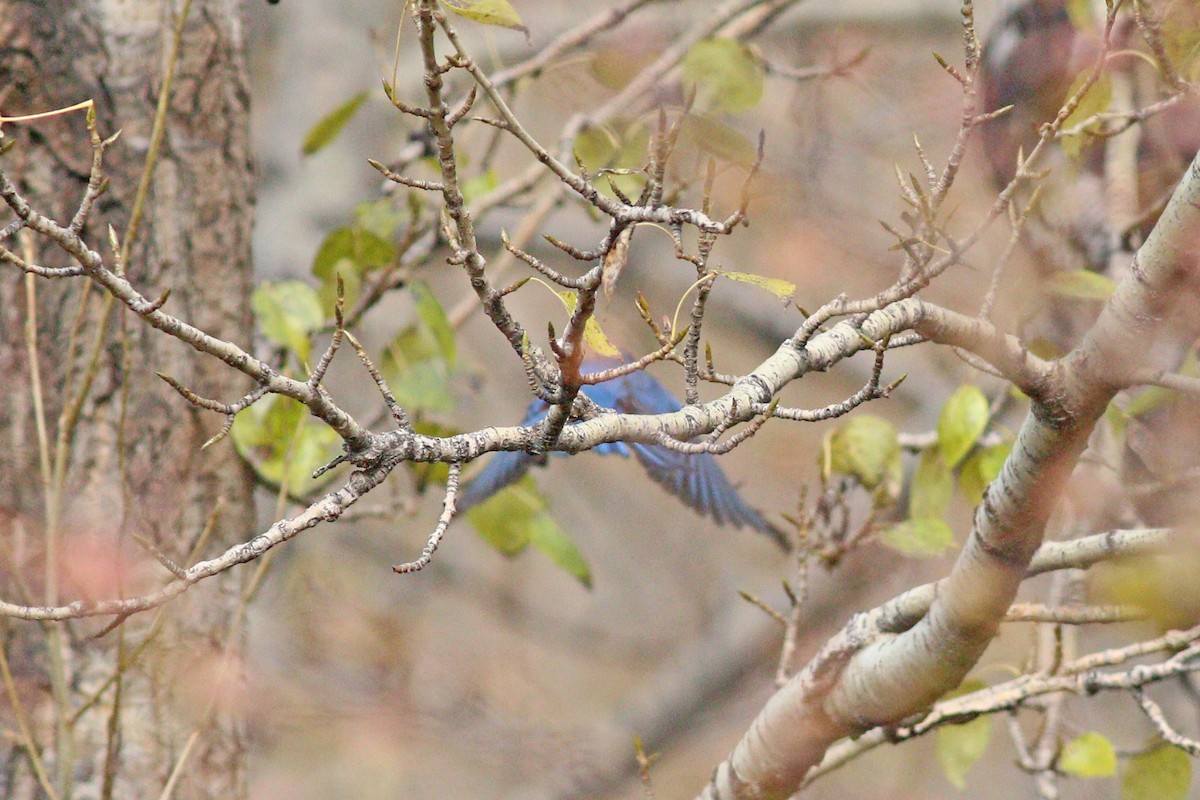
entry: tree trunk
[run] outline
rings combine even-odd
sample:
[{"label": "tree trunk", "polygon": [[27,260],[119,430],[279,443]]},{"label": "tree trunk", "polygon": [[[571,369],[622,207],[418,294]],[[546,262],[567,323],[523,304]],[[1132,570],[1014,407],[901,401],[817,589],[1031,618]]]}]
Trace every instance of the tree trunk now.
[{"label": "tree trunk", "polygon": [[[6,266],[0,268],[0,594],[38,604],[125,593],[170,579],[166,560],[184,566],[252,533],[251,480],[227,441],[202,451],[199,446],[222,424],[220,416],[196,411],[153,374],[168,373],[201,395],[229,402],[248,389],[238,374],[147,327],[81,278],[35,281]],[[7,116],[52,110],[93,99],[101,136],[123,131],[104,159],[109,186],[89,218],[85,240],[113,264],[108,225],[129,249],[125,271],[148,297],[170,290],[167,309],[214,334],[245,343],[250,324],[248,309],[253,182],[238,0],[0,0],[0,107]],[[108,621],[82,620],[66,625],[4,621],[3,645],[13,679],[0,695],[0,726],[19,735],[0,739],[0,797],[156,798],[173,778],[173,799],[244,797],[243,734],[234,709],[221,700],[240,683],[241,571],[212,579],[160,611],[143,614],[96,638]],[[85,190],[91,157],[83,112],[5,126],[16,146],[4,156],[7,169],[36,208],[67,224]],[[155,111],[173,49],[173,27],[187,13],[161,142],[136,234],[129,223],[153,138]],[[63,255],[31,238],[26,244],[36,264],[62,265]],[[39,405],[46,432],[39,436]],[[20,252],[23,239],[6,243]]]}]

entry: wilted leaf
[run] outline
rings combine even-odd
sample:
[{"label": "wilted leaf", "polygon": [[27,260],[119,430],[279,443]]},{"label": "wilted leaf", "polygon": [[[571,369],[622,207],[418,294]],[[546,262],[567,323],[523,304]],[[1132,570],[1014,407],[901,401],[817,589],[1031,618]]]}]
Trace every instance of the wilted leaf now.
[{"label": "wilted leaf", "polygon": [[910,503],[910,517],[914,519],[926,518],[939,519],[946,514],[953,492],[953,476],[937,448],[930,447],[924,450],[913,478]]},{"label": "wilted leaf", "polygon": [[894,426],[886,420],[873,415],[862,415],[854,417],[826,435],[826,450],[829,458],[829,468],[838,473],[855,477],[868,489],[873,489],[882,483],[893,463],[898,462],[900,455],[898,435]]},{"label": "wilted leaf", "polygon": [[979,449],[974,452],[963,462],[959,475],[959,484],[965,496],[975,507],[981,502],[986,488],[999,474],[1012,448],[1012,442],[1005,442],[993,446]]},{"label": "wilted leaf", "polygon": [[1063,772],[1079,778],[1092,778],[1114,776],[1117,771],[1117,763],[1116,754],[1112,744],[1106,737],[1097,732],[1085,732],[1065,744],[1060,755],[1058,766]]},{"label": "wilted leaf", "polygon": [[785,280],[747,273],[727,271],[721,271],[717,274],[728,279],[758,287],[771,293],[780,299],[786,302],[791,300],[797,290],[797,286]]},{"label": "wilted leaf", "polygon": [[988,402],[982,391],[974,384],[963,384],[949,399],[941,411],[938,423],[938,443],[944,460],[948,468],[953,469],[967,455],[986,428],[988,421]]},{"label": "wilted leaf", "polygon": [[758,59],[745,44],[733,38],[713,38],[698,42],[689,49],[682,64],[685,83],[696,88],[700,108],[737,113],[749,110],[758,104],[763,95],[763,71]]},{"label": "wilted leaf", "polygon": [[322,325],[325,315],[316,292],[303,282],[293,281],[267,282],[259,285],[252,294],[251,302],[259,328],[273,342],[289,349],[301,363],[306,362],[311,352],[310,334]]},{"label": "wilted leaf", "polygon": [[914,518],[896,524],[883,531],[880,535],[881,543],[905,555],[922,558],[937,556],[954,546],[953,532],[944,520],[932,518]]},{"label": "wilted leaf", "polygon": [[529,30],[522,23],[520,16],[507,0],[441,0],[442,4],[449,10],[465,18],[488,25],[498,26],[521,31],[529,38]]},{"label": "wilted leaf", "polygon": [[614,292],[620,276],[628,262],[628,253],[634,227],[631,225],[623,230],[612,243],[602,262],[602,288],[606,298],[611,298]]},{"label": "wilted leaf", "polygon": [[[990,716],[982,715],[965,723],[944,726],[937,728],[937,753],[938,759],[948,780],[958,789],[965,789],[965,775],[984,753],[990,740],[991,730]],[[967,680],[957,689],[945,696],[949,699],[985,688],[983,683],[976,680]]]},{"label": "wilted leaf", "polygon": [[1185,800],[1189,794],[1192,778],[1192,761],[1185,751],[1165,743],[1149,751],[1132,758],[1126,766],[1122,780],[1121,800]]},{"label": "wilted leaf", "polygon": [[1080,269],[1060,272],[1054,275],[1048,283],[1048,291],[1059,296],[1085,300],[1106,301],[1116,289],[1116,284],[1111,278],[1092,271]]},{"label": "wilted leaf", "polygon": [[302,144],[302,154],[311,155],[327,146],[339,135],[346,125],[361,107],[368,97],[368,92],[361,92],[336,108],[316,123],[309,131]]}]

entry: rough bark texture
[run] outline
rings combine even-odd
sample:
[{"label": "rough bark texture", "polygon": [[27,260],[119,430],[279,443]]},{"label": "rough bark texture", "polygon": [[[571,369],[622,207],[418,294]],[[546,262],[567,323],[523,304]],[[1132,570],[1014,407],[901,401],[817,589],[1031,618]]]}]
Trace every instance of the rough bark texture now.
[{"label": "rough bark texture", "polygon": [[[126,592],[147,588],[170,576],[130,538],[134,532],[150,540],[170,559],[185,566],[193,549],[206,556],[252,532],[251,483],[228,443],[200,451],[222,420],[193,410],[153,375],[167,372],[204,396],[232,400],[247,388],[236,374],[114,309],[103,327],[105,300],[85,279],[36,282],[38,359],[51,452],[61,427],[59,415],[81,391],[97,332],[102,330],[95,376],[68,451],[58,536],[57,581],[46,581],[47,498],[40,464],[30,363],[24,338],[28,286],[17,269],[0,270],[0,584],[6,596],[31,600],[111,595],[119,574]],[[244,797],[243,734],[234,717],[222,706],[209,717],[208,700],[239,681],[237,663],[221,678],[224,651],[239,646],[238,606],[241,572],[220,577],[161,612],[162,629],[152,633],[153,615],[136,618],[96,640],[102,622],[82,621],[63,629],[9,621],[3,639],[20,699],[51,782],[60,797],[158,797],[172,770],[183,764],[173,798]],[[253,171],[249,153],[239,0],[194,0],[187,19],[163,144],[126,271],[151,298],[170,288],[169,310],[218,336],[245,341],[250,325],[248,310]],[[0,0],[0,107],[6,115],[45,111],[93,98],[102,135],[124,131],[105,159],[110,186],[91,216],[86,239],[108,258],[107,225],[124,238],[151,138],[155,108],[179,3],[150,0]],[[37,208],[69,222],[84,189],[91,156],[82,112],[4,129],[18,146],[5,156],[6,168]],[[10,799],[40,796],[27,749],[6,737],[0,743],[0,795]],[[18,731],[10,692],[0,698],[0,726]],[[35,248],[37,263],[63,264],[62,254]],[[129,664],[113,682],[119,649]],[[219,506],[215,526],[201,543],[206,523]]]}]

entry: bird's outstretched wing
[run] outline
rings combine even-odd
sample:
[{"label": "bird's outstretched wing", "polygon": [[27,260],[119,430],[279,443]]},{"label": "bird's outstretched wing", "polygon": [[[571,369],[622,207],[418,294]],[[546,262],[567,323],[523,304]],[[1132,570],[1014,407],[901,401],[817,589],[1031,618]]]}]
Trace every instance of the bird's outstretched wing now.
[{"label": "bird's outstretched wing", "polygon": [[[746,526],[771,537],[784,548],[788,546],[787,539],[781,530],[767,521],[758,511],[746,503],[727,477],[715,458],[709,454],[686,454],[661,445],[635,443],[630,446],[638,460],[654,480],[698,513],[711,518],[720,525],[729,524],[736,528]],[[615,405],[619,410],[636,414],[660,414],[681,410],[681,404],[662,384],[644,372],[637,372],[613,382],[624,385]]]},{"label": "bird's outstretched wing", "polygon": [[[744,501],[713,456],[708,454],[685,454],[660,445],[616,442],[600,444],[591,452],[627,457],[633,453],[652,479],[697,512],[711,518],[719,525],[730,524],[736,528],[749,527],[771,537],[784,548],[788,546],[784,534]],[[640,371],[609,381],[583,387],[582,392],[599,405],[632,414],[662,414],[680,410],[683,406],[663,385],[650,375]],[[484,469],[467,485],[458,498],[458,510],[463,511],[484,501],[505,487],[517,481],[539,460],[524,451],[506,451],[495,454]],[[528,426],[539,424],[546,414],[547,406],[541,401],[534,401],[521,425]],[[598,358],[585,363],[585,371],[593,372],[619,366],[620,361]]]}]

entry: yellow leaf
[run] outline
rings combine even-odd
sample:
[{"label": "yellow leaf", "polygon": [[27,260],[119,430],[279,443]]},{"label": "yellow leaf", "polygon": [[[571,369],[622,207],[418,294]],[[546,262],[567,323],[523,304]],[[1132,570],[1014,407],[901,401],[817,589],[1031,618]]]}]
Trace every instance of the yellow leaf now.
[{"label": "yellow leaf", "polygon": [[522,23],[520,16],[507,0],[442,0],[442,4],[449,10],[461,16],[484,24],[498,26],[521,31],[529,38],[529,30]]},{"label": "yellow leaf", "polygon": [[722,271],[718,273],[723,277],[736,281],[752,285],[767,291],[784,301],[789,301],[797,290],[797,286],[790,282],[780,279],[747,273]]},{"label": "yellow leaf", "polygon": [[[585,324],[584,333],[584,339],[588,346],[599,355],[610,357],[621,357],[621,352],[607,337],[594,317],[589,317]],[[570,291],[557,293],[569,312],[574,312],[577,301],[576,295]]]}]

